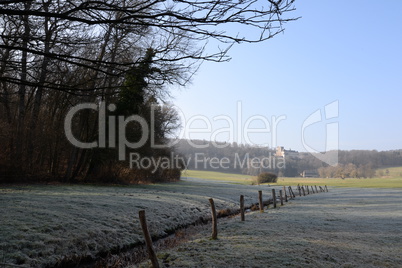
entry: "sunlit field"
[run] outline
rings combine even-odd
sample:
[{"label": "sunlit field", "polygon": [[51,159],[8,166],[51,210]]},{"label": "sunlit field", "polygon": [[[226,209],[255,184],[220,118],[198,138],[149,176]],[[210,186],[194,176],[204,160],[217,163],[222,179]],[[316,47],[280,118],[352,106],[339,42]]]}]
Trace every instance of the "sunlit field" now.
[{"label": "sunlit field", "polygon": [[202,178],[203,179],[214,180],[230,182],[234,183],[247,184],[251,184],[255,177],[254,176],[239,174],[235,174],[219,172],[210,171],[190,170],[186,170],[182,172],[182,177]]},{"label": "sunlit field", "polygon": [[[285,185],[285,186],[301,184],[306,185],[324,185],[338,187],[347,187],[370,188],[402,188],[402,167],[395,167],[391,168],[377,170],[377,174],[382,172],[385,176],[365,179],[349,178],[344,179],[336,178],[320,178],[282,177],[278,178],[278,183],[270,183],[270,185]],[[207,171],[191,170],[187,170],[182,173],[182,177],[190,177],[229,182],[243,184],[251,184],[255,178],[254,176]]]}]

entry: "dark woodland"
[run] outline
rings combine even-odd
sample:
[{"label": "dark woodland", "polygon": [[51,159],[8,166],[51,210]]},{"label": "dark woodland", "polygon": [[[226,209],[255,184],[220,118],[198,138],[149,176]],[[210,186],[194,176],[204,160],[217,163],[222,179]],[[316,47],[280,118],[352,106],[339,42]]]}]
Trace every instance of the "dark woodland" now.
[{"label": "dark woodland", "polygon": [[[263,7],[259,1],[179,1],[104,0],[98,1],[54,0],[32,1],[22,0],[0,0],[0,169],[2,182],[57,180],[63,182],[77,182],[96,181],[107,182],[124,181],[129,183],[177,180],[180,175],[179,168],[152,173],[147,170],[130,169],[127,162],[117,160],[116,148],[112,146],[122,131],[116,135],[104,137],[108,142],[93,148],[77,148],[66,139],[65,118],[71,108],[84,103],[116,105],[116,109],[106,109],[106,118],[137,115],[144,119],[147,125],[154,121],[154,131],[150,134],[158,144],[163,144],[166,139],[179,124],[175,111],[169,108],[169,93],[171,88],[186,85],[202,61],[222,62],[230,59],[228,52],[233,45],[265,41],[284,31],[284,23],[298,19],[287,16],[294,8],[293,1],[265,1]],[[100,140],[99,109],[81,109],[73,118],[70,133],[80,141],[88,143]],[[128,150],[156,158],[168,155],[172,149],[159,149],[150,147],[149,139],[142,147]],[[128,140],[135,143],[143,133],[140,125],[135,122],[125,125],[125,133]]]}]

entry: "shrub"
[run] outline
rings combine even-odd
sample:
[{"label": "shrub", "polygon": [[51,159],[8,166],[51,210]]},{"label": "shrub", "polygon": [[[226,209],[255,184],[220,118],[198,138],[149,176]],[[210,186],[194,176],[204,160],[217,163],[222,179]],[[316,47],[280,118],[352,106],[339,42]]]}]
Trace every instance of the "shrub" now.
[{"label": "shrub", "polygon": [[278,176],[276,174],[269,172],[263,172],[258,175],[257,180],[258,184],[265,183],[276,183],[277,181]]}]

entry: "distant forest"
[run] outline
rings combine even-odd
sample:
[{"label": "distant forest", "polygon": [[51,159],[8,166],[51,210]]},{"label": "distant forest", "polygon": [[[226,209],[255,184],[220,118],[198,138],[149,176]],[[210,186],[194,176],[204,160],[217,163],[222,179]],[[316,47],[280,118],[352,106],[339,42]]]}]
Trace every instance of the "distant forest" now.
[{"label": "distant forest", "polygon": [[265,147],[260,147],[234,143],[217,142],[213,142],[202,140],[187,140],[184,139],[176,141],[176,151],[184,157],[187,169],[205,170],[236,173],[240,174],[257,175],[262,172],[266,171],[275,173],[279,176],[288,177],[293,177],[302,176],[303,171],[307,171],[321,177],[335,178],[333,177],[344,178],[350,177],[357,178],[362,178],[373,177],[375,174],[375,169],[396,166],[402,166],[402,150],[383,151],[369,150],[364,150],[338,151],[338,155],[339,163],[336,167],[330,166],[318,159],[312,154],[304,152],[296,152],[284,158],[276,155],[276,149]]}]

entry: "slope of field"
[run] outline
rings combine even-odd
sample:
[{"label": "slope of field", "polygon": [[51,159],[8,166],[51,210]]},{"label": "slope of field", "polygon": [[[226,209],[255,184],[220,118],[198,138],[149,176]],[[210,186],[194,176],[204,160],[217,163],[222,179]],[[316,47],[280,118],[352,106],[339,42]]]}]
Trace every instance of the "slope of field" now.
[{"label": "slope of field", "polygon": [[213,197],[218,210],[229,208],[233,209],[238,208],[239,196],[243,193],[247,205],[257,202],[258,190],[263,190],[268,194],[271,189],[267,186],[248,186],[219,183],[194,179],[184,179],[176,183],[153,185],[124,187],[120,186],[50,185],[0,186],[0,263],[16,264],[37,267],[59,263],[65,256],[67,259],[94,258],[101,252],[115,251],[135,245],[143,240],[138,218],[138,210],[145,209],[149,223],[149,227],[153,236],[164,236],[168,231],[194,222],[202,218],[210,218],[210,210],[208,198]]},{"label": "slope of field", "polygon": [[[337,187],[381,188],[402,188],[402,167],[388,168],[389,173],[388,176],[364,179],[350,178],[343,179],[337,178],[315,178],[279,177],[277,183],[270,183],[271,186],[282,186],[280,185],[290,186],[299,184],[308,185],[325,185]],[[241,184],[251,184],[254,179],[254,176],[218,172],[194,170],[187,170],[182,174],[185,176],[201,178],[214,181],[222,181]],[[386,169],[381,169],[385,172]]]},{"label": "slope of field", "polygon": [[402,167],[391,167],[389,168],[382,168],[377,170],[377,174],[380,173],[382,173],[385,178],[389,177],[392,178],[402,178]]},{"label": "slope of field", "polygon": [[[204,228],[200,233],[189,241],[173,249],[162,251],[157,254],[159,261],[167,267],[344,267],[402,267],[402,234],[400,225],[402,221],[402,190],[383,189],[330,188],[330,192],[301,197],[291,201],[284,206],[276,209],[268,209],[264,213],[254,212],[246,214],[246,222],[241,222],[238,216],[231,219],[218,220],[218,240],[210,240],[211,231],[209,226]],[[138,265],[142,267],[150,267],[149,262]]]}]

